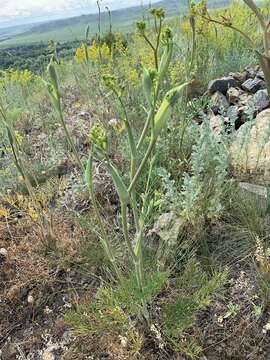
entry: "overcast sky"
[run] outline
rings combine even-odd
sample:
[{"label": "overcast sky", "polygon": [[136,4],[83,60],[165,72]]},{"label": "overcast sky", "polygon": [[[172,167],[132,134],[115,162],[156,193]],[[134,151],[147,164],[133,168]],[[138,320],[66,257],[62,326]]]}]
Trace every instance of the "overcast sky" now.
[{"label": "overcast sky", "polygon": [[[96,0],[0,0],[0,26],[13,26],[13,25],[46,20],[55,18],[72,16],[95,12],[97,9]],[[113,9],[135,5],[140,5],[141,3],[148,4],[150,0],[101,0],[102,7],[108,6]],[[158,0],[152,0],[153,3]]]}]

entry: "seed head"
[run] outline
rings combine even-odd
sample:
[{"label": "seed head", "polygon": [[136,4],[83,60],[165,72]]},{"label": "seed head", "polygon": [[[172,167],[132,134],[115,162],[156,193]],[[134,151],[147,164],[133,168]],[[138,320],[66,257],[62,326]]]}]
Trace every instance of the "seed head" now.
[{"label": "seed head", "polygon": [[96,123],[92,128],[89,135],[90,141],[100,149],[104,151],[107,151],[108,145],[108,140],[107,136],[106,131],[102,125],[101,123]]},{"label": "seed head", "polygon": [[163,32],[162,35],[162,42],[166,44],[167,43],[172,40],[173,37],[171,28],[167,27],[166,27]]},{"label": "seed head", "polygon": [[111,90],[119,97],[121,97],[122,93],[122,91],[120,87],[117,82],[117,80],[115,76],[109,74],[105,74],[104,76],[103,74],[103,79],[105,86],[109,88]]},{"label": "seed head", "polygon": [[159,19],[164,19],[165,17],[165,10],[162,8],[154,8],[149,11],[151,15]]},{"label": "seed head", "polygon": [[136,23],[136,25],[138,32],[142,35],[144,35],[146,28],[146,23],[144,21],[140,21]]}]

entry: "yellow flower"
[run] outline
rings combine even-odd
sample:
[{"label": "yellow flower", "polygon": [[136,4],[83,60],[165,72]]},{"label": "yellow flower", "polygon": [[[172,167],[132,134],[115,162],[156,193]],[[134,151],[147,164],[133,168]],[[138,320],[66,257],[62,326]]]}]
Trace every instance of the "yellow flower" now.
[{"label": "yellow flower", "polygon": [[[92,45],[86,48],[87,53],[89,60],[95,63],[102,62],[107,62],[111,59],[111,55],[109,46],[108,45],[104,43],[100,46],[97,45],[96,41],[93,41]],[[85,45],[81,45],[76,51],[75,56],[75,60],[76,58],[77,62],[82,63],[86,61]]]},{"label": "yellow flower", "polygon": [[83,63],[86,59],[84,46],[82,44],[80,47],[76,49],[75,58],[76,59],[78,63]]},{"label": "yellow flower", "polygon": [[15,133],[16,139],[18,144],[21,145],[23,141],[23,138],[21,134],[17,131],[15,131]]},{"label": "yellow flower", "polygon": [[0,209],[0,218],[7,218],[9,215],[9,211],[7,209],[1,208]]},{"label": "yellow flower", "polygon": [[28,212],[28,214],[33,221],[36,222],[38,219],[38,215],[36,211],[31,207],[29,207]]},{"label": "yellow flower", "polygon": [[27,70],[21,70],[23,71],[17,70],[13,70],[12,68],[7,74],[7,80],[9,80],[11,82],[17,82],[21,84],[21,85],[25,85],[30,82],[35,78],[35,76],[31,71]]}]

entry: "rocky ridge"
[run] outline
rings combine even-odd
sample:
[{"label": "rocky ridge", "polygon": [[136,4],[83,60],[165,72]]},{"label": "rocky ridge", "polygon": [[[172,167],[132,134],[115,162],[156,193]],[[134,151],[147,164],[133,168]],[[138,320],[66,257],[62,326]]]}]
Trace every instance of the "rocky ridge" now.
[{"label": "rocky ridge", "polygon": [[270,104],[263,73],[258,66],[256,69],[247,69],[243,72],[230,73],[228,76],[213,80],[208,84],[208,93],[210,97],[210,109],[208,114],[210,117],[212,125],[216,132],[220,132],[223,123],[229,127],[233,127],[237,130],[248,121],[254,119],[259,113],[268,108]]}]

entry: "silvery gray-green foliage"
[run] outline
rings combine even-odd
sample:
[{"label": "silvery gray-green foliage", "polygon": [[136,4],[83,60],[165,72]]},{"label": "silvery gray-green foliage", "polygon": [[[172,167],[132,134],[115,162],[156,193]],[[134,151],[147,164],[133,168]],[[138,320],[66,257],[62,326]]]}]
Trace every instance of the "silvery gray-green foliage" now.
[{"label": "silvery gray-green foliage", "polygon": [[157,169],[157,174],[161,181],[161,187],[163,194],[162,198],[160,202],[159,207],[161,211],[163,210],[167,211],[168,209],[173,207],[177,203],[177,199],[179,199],[179,193],[176,186],[175,181],[176,180],[172,179],[171,175],[166,169],[162,167]]},{"label": "silvery gray-green foliage", "polygon": [[191,157],[191,174],[184,174],[184,180],[181,195],[181,201],[182,215],[192,222],[199,219],[206,218],[211,219],[219,215],[222,209],[222,196],[224,187],[226,183],[227,170],[229,158],[227,149],[221,137],[217,137],[212,130],[209,119],[205,118],[201,128],[201,132],[197,143],[194,145]]}]

